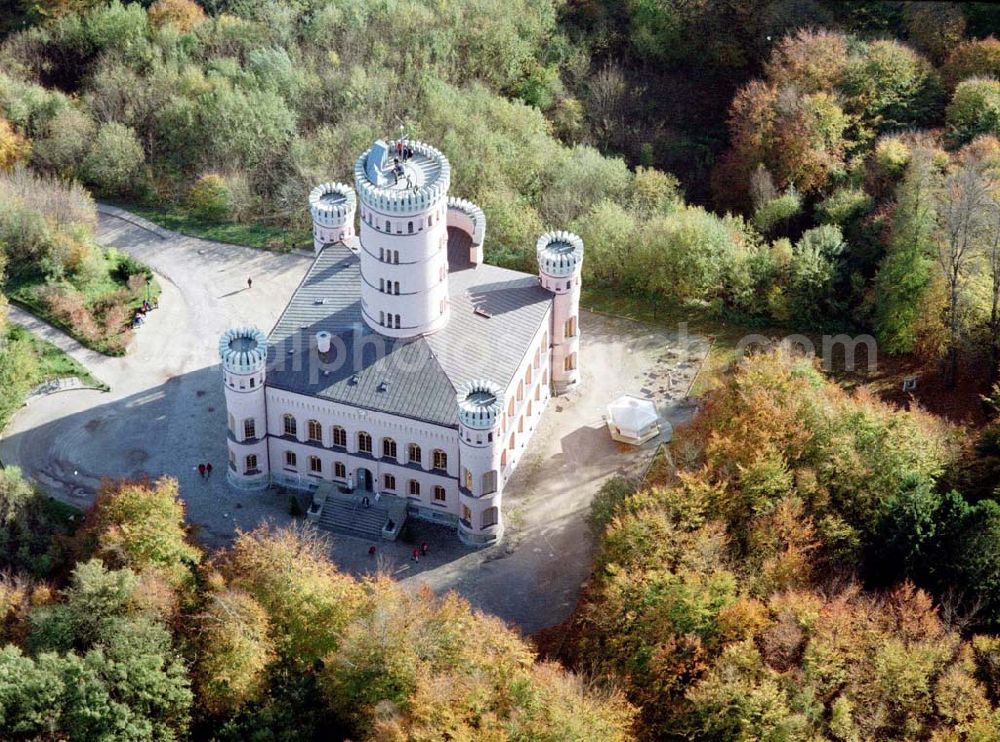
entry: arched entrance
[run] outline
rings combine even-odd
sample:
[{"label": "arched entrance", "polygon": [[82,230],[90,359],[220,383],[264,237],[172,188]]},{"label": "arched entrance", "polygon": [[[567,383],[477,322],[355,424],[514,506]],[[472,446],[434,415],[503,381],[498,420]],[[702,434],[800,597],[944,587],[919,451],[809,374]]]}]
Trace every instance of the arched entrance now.
[{"label": "arched entrance", "polygon": [[357,471],[357,488],[367,491],[373,491],[373,477],[372,473],[368,468],[360,467]]}]

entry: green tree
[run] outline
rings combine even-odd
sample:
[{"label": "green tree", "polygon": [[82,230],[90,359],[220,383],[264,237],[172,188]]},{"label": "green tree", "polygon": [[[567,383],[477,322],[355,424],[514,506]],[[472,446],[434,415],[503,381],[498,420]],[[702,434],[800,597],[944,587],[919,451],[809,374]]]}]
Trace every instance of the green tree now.
[{"label": "green tree", "polygon": [[914,150],[903,180],[898,186],[890,241],[875,280],[875,328],[881,342],[889,353],[907,353],[913,351],[917,342],[917,326],[933,272],[935,255],[934,236],[936,225],[935,195],[939,187],[939,175],[933,160],[933,153],[924,147]]},{"label": "green tree", "polygon": [[1000,81],[989,79],[974,78],[959,83],[946,112],[947,121],[951,135],[956,143],[963,144],[982,134],[1000,135]]},{"label": "green tree", "polygon": [[144,152],[133,129],[116,122],[112,122],[103,125],[99,128],[93,143],[82,165],[82,173],[85,181],[106,195],[130,195],[134,190],[144,162]]}]

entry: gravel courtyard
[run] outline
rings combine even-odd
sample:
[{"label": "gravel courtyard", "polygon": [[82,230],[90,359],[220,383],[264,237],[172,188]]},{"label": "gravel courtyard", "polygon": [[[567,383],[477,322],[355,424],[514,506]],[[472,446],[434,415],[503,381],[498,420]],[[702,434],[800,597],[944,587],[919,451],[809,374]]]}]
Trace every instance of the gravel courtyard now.
[{"label": "gravel courtyard", "polygon": [[[227,543],[237,528],[249,529],[266,519],[287,524],[287,498],[274,493],[242,494],[225,484],[225,406],[217,358],[217,336],[228,327],[251,323],[269,331],[310,263],[308,255],[271,253],[190,238],[142,226],[143,220],[101,213],[98,239],[135,255],[155,269],[163,289],[161,308],[153,312],[124,358],[108,358],[82,348],[70,338],[19,311],[10,317],[68,351],[111,387],[111,392],[69,391],[36,399],[17,414],[0,439],[0,461],[19,466],[54,496],[81,507],[88,505],[102,478],[175,476],[179,481],[190,521],[197,526],[199,539],[210,549]],[[653,397],[664,418],[678,424],[693,412],[683,397],[709,346],[704,339],[583,312],[581,317],[583,382],[578,391],[551,401],[526,455],[504,493],[507,534],[502,545],[475,552],[461,546],[453,534],[438,526],[416,523],[414,540],[431,544],[430,554],[418,563],[410,562],[410,544],[382,544],[377,560],[368,556],[369,541],[331,535],[331,555],[344,569],[359,574],[381,567],[406,582],[429,584],[435,591],[456,590],[474,605],[533,632],[566,618],[589,572],[594,546],[585,521],[590,499],[602,481],[615,473],[640,471],[655,448],[655,440],[637,451],[610,440],[601,417],[608,402],[626,391]],[[210,480],[200,479],[196,464],[211,461],[216,471]],[[254,279],[252,291],[245,288],[248,276]]]}]

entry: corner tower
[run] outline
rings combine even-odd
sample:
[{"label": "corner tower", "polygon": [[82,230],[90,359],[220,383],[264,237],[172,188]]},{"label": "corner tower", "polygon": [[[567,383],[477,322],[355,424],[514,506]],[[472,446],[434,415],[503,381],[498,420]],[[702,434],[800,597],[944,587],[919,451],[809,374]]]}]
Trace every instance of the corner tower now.
[{"label": "corner tower", "polygon": [[314,251],[318,254],[324,245],[336,242],[355,235],[354,225],[356,209],[356,197],[352,187],[341,183],[323,183],[312,190],[309,195],[309,205],[313,223]]},{"label": "corner tower", "polygon": [[449,315],[448,286],[447,194],[450,183],[450,165],[446,157],[435,148],[419,142],[379,140],[358,158],[354,169],[355,187],[361,203],[360,241],[360,261],[362,280],[362,311],[365,322],[376,331],[389,337],[412,337],[432,333],[445,325]]},{"label": "corner tower", "polygon": [[552,349],[551,353],[552,385],[554,393],[561,394],[577,384],[580,378],[579,359],[579,306],[584,245],[581,238],[570,232],[556,231],[543,234],[537,242],[536,249],[541,286],[555,294],[552,316],[551,337]]},{"label": "corner tower", "polygon": [[269,463],[267,454],[265,388],[267,353],[267,339],[259,329],[252,327],[229,329],[220,337],[219,350],[222,366],[228,424],[227,444],[229,464],[227,468],[227,479],[233,486],[243,489],[261,489],[267,486],[269,479]]},{"label": "corner tower", "polygon": [[499,386],[488,381],[480,380],[467,383],[457,392],[459,426],[460,502],[459,536],[464,543],[479,546],[494,543],[502,537],[504,528],[501,511],[502,489],[500,460],[503,444],[499,429],[503,413],[503,392]]}]

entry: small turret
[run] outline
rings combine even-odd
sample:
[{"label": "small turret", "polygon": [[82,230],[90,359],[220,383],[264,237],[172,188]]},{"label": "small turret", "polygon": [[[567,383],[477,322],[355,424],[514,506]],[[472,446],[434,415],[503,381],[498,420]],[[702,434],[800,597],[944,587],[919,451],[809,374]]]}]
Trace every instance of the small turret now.
[{"label": "small turret", "polygon": [[227,330],[219,339],[219,352],[222,365],[229,433],[227,441],[229,463],[227,477],[230,483],[242,489],[260,489],[267,486],[269,479],[269,462],[267,458],[265,386],[268,346],[266,336],[258,329],[251,326]]},{"label": "small turret", "polygon": [[459,536],[466,543],[479,546],[494,543],[502,537],[503,525],[501,509],[502,489],[500,458],[503,446],[499,428],[503,413],[503,391],[498,385],[486,380],[475,380],[462,386],[456,396],[459,421],[460,484],[459,488],[462,513],[460,519]]},{"label": "small turret", "polygon": [[355,235],[354,226],[357,200],[354,190],[348,185],[341,183],[323,183],[312,190],[309,195],[309,204],[313,223],[314,249],[317,254],[327,244],[334,243]]},{"label": "small turret", "polygon": [[540,282],[543,287],[555,294],[551,330],[552,353],[551,362],[553,391],[560,395],[580,381],[579,357],[579,305],[584,247],[581,238],[571,232],[557,231],[543,234],[539,239],[536,246]]}]

